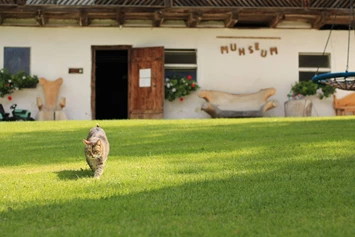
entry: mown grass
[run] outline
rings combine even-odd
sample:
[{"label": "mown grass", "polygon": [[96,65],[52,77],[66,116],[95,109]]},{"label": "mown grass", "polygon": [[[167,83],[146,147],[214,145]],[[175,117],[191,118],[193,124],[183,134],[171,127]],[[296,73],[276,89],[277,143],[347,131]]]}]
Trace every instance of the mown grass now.
[{"label": "mown grass", "polygon": [[[45,122],[0,122],[0,236],[7,236],[205,236],[355,236],[355,170],[354,145],[355,117],[331,117],[327,118],[274,118],[252,119],[156,120],[79,121]],[[85,160],[82,139],[86,137],[89,130],[98,122],[105,129],[111,145],[111,151],[104,174],[100,180],[93,179]]]}]

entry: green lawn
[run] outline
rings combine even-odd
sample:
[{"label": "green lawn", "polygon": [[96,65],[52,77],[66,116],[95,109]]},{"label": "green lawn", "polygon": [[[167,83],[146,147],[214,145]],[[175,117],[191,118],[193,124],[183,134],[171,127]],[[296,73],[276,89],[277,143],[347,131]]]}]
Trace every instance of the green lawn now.
[{"label": "green lawn", "polygon": [[[194,236],[278,236],[282,237],[303,236],[328,236],[355,237],[355,117],[231,119],[81,121],[33,122],[0,122],[0,237],[33,236],[39,237],[54,236],[133,236]],[[111,145],[111,150],[104,173],[100,180],[95,180],[85,160],[82,140],[97,122],[105,130]]]}]

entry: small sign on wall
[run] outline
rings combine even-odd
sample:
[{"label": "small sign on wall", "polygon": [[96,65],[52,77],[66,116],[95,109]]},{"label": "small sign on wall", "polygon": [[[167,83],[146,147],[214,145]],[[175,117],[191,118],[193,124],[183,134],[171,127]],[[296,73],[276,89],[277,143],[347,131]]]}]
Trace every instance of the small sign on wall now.
[{"label": "small sign on wall", "polygon": [[151,69],[149,68],[147,69],[140,69],[139,72],[139,87],[150,87],[151,85]]},{"label": "small sign on wall", "polygon": [[83,68],[69,68],[69,74],[83,74]]}]

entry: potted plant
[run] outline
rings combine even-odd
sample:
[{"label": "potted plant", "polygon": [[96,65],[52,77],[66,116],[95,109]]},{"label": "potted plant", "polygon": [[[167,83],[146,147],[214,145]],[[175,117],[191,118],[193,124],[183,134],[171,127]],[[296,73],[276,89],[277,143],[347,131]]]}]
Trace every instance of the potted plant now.
[{"label": "potted plant", "polygon": [[289,99],[297,99],[305,97],[303,96],[308,96],[317,95],[319,99],[323,99],[329,97],[336,92],[336,88],[333,87],[328,85],[322,84],[317,84],[311,81],[301,81],[296,83],[291,87],[291,90],[289,96],[288,94]]},{"label": "potted plant", "polygon": [[336,92],[336,88],[328,85],[321,84],[317,84],[311,81],[301,81],[297,82],[291,86],[291,90],[288,96],[289,100],[285,102],[285,116],[288,117],[311,116],[313,104],[311,100],[305,97],[310,96],[316,95],[321,100],[329,97]]}]

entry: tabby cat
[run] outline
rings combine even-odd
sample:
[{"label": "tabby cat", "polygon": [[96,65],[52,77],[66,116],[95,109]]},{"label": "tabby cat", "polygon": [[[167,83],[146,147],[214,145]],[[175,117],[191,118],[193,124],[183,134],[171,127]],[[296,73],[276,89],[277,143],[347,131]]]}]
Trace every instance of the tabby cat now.
[{"label": "tabby cat", "polygon": [[90,129],[89,133],[86,140],[84,138],[83,140],[85,147],[84,151],[85,151],[86,160],[91,169],[94,173],[94,177],[96,178],[100,178],[103,173],[104,170],[104,166],[109,154],[109,144],[105,131],[97,124],[94,128]]}]

